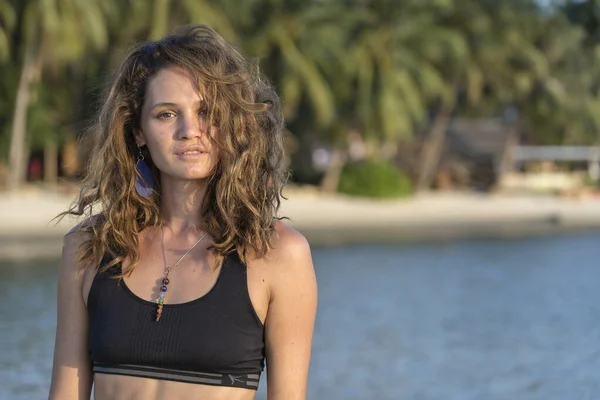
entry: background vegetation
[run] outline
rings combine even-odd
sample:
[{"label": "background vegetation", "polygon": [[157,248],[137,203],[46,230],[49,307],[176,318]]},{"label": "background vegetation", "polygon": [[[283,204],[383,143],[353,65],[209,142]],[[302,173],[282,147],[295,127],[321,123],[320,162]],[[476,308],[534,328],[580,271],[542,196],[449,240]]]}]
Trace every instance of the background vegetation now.
[{"label": "background vegetation", "polygon": [[[495,0],[53,0],[0,0],[0,159],[6,188],[14,189],[25,179],[31,154],[43,154],[45,181],[55,183],[57,174],[75,176],[80,167],[64,161],[60,170],[56,161],[78,153],[74,144],[95,114],[105,80],[130,47],[145,40],[158,38],[179,25],[199,22],[209,24],[250,56],[259,58],[263,70],[279,88],[290,133],[291,162],[296,182],[319,182],[324,190],[338,190],[341,176],[345,176],[343,188],[353,187],[365,169],[382,171],[381,181],[392,179],[383,164],[394,157],[398,144],[420,138],[418,165],[412,179],[417,190],[430,188],[443,146],[447,125],[454,116],[486,117],[510,115],[521,129],[526,130],[534,143],[595,145],[600,141],[600,0],[577,1]],[[357,141],[364,144],[363,156],[372,163],[344,168],[349,159],[351,144]],[[322,170],[313,167],[311,153],[318,146],[329,150]],[[356,178],[346,176],[355,170]]]}]

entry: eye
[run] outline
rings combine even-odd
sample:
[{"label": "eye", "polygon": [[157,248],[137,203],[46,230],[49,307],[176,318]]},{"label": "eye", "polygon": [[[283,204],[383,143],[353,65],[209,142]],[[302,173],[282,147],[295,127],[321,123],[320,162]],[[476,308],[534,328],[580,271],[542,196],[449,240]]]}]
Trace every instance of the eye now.
[{"label": "eye", "polygon": [[160,120],[167,120],[172,118],[176,116],[175,115],[173,112],[170,112],[166,111],[168,112],[163,112],[157,115],[156,118]]},{"label": "eye", "polygon": [[198,111],[198,115],[204,117],[206,117],[208,114],[208,109],[206,108],[202,108]]}]

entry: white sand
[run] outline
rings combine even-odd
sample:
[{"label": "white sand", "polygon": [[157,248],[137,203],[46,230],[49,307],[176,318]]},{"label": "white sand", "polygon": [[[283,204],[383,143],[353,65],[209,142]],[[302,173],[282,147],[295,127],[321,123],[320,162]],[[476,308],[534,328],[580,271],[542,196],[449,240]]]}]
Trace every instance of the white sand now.
[{"label": "white sand", "polygon": [[[545,196],[522,195],[516,196],[491,195],[468,193],[436,193],[421,195],[407,199],[393,200],[374,200],[335,195],[322,195],[314,190],[290,189],[284,194],[290,199],[283,201],[279,214],[291,218],[290,224],[298,228],[343,227],[353,227],[387,225],[443,224],[454,223],[459,224],[475,222],[484,223],[525,221],[551,217],[559,218],[562,224],[571,225],[590,224],[600,226],[600,199],[577,200]],[[59,213],[67,209],[74,197],[29,188],[27,191],[0,194],[0,236],[25,235],[63,234],[78,221],[67,216],[57,227],[49,221]]]},{"label": "white sand", "polygon": [[[465,193],[452,194],[436,193],[417,196],[409,199],[380,201],[352,198],[344,196],[328,196],[320,194],[313,189],[301,189],[295,188],[286,190],[286,195],[289,199],[283,203],[280,214],[291,218],[290,224],[302,232],[330,231],[340,233],[363,230],[362,236],[369,235],[369,229],[384,227],[390,232],[400,233],[405,236],[414,233],[422,237],[435,237],[444,228],[450,235],[463,229],[462,236],[469,235],[464,230],[465,226],[477,226],[491,232],[501,226],[511,226],[526,229],[536,224],[548,224],[561,229],[600,228],[600,199],[580,200],[528,195],[514,196]],[[56,247],[56,241],[76,223],[75,219],[66,218],[56,226],[49,221],[60,212],[66,209],[74,197],[50,193],[33,187],[21,192],[0,194],[0,259],[25,251],[13,248],[27,239],[45,237],[54,239],[50,248]],[[58,250],[48,250],[51,254],[56,254]],[[470,227],[471,234],[477,233]],[[362,234],[354,232],[354,236]]]}]

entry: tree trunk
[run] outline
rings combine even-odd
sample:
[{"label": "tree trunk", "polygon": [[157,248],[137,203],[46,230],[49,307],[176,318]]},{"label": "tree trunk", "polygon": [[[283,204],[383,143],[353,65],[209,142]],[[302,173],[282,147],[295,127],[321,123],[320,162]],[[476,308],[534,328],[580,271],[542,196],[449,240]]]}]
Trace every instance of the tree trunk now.
[{"label": "tree trunk", "polygon": [[30,89],[36,75],[36,69],[37,67],[34,41],[31,38],[26,41],[26,47],[21,74],[17,90],[11,130],[11,138],[9,154],[9,170],[7,182],[7,190],[16,190],[25,179],[26,174],[25,151],[25,141],[27,125],[27,116],[30,100]]},{"label": "tree trunk", "polygon": [[496,190],[500,189],[507,173],[511,172],[514,167],[514,149],[519,143],[519,124],[515,123],[508,127],[508,134],[502,152],[497,160],[495,160],[494,170],[495,180],[492,190]]},{"label": "tree trunk", "polygon": [[323,178],[321,182],[320,187],[321,191],[327,193],[332,193],[336,192],[338,188],[342,170],[346,162],[347,158],[347,154],[345,150],[340,148],[335,148],[332,153],[331,159],[328,165]]},{"label": "tree trunk", "polygon": [[45,185],[49,188],[55,189],[57,185],[58,175],[58,149],[56,143],[52,142],[47,142],[44,148],[44,181]]},{"label": "tree trunk", "polygon": [[416,191],[421,192],[429,190],[435,177],[440,160],[445,140],[447,130],[450,118],[454,99],[447,101],[437,113],[434,120],[429,136],[426,140],[420,155],[418,177]]},{"label": "tree trunk", "polygon": [[70,139],[62,146],[62,171],[64,176],[68,178],[73,178],[80,172],[79,161],[81,157],[79,153],[80,149],[76,140],[74,139]]}]

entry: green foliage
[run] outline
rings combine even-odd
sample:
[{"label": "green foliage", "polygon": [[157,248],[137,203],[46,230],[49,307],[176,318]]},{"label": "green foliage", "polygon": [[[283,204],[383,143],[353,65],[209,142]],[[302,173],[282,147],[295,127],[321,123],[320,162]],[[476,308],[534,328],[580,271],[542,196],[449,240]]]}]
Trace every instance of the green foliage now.
[{"label": "green foliage", "polygon": [[520,110],[519,124],[538,144],[599,144],[600,138],[600,1],[555,0],[556,7],[540,8],[538,0],[363,0],[359,1],[235,0],[0,0],[0,141],[0,159],[6,159],[17,88],[28,42],[36,47],[38,71],[28,109],[27,143],[35,148],[49,141],[59,144],[94,117],[102,83],[132,45],[159,36],[185,23],[207,23],[251,57],[260,57],[260,66],[280,92],[287,125],[293,132],[321,145],[345,146],[347,131],[357,131],[366,140],[379,143],[396,142],[427,131],[439,104],[451,104],[455,115],[487,117],[511,105]]},{"label": "green foliage", "polygon": [[359,196],[378,198],[389,198],[409,196],[412,192],[412,184],[409,176],[388,162],[380,160],[369,160],[360,162],[346,164],[343,168],[338,189],[340,193]]},{"label": "green foliage", "polygon": [[0,65],[4,63],[8,59],[10,52],[10,32],[14,28],[16,21],[16,15],[15,11],[8,2],[0,2]]}]

